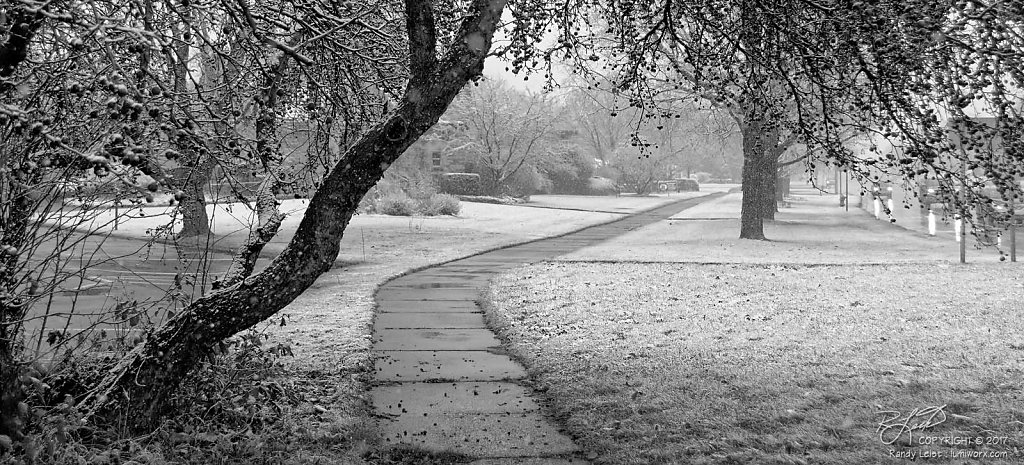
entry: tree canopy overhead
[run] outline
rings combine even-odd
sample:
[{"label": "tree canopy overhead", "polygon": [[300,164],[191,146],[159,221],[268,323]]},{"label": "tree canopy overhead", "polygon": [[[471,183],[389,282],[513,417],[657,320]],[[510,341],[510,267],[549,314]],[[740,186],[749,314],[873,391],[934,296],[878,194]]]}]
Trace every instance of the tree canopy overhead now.
[{"label": "tree canopy overhead", "polygon": [[[1014,181],[1024,175],[1020,145],[1024,52],[1024,17],[1020,3],[1002,0],[980,1],[884,0],[867,1],[827,0],[667,0],[573,1],[559,2],[525,20],[512,38],[525,46],[511,47],[512,67],[519,70],[550,70],[549,63],[568,60],[574,72],[589,77],[594,84],[628,96],[631,104],[656,117],[670,111],[664,102],[697,96],[734,108],[761,133],[776,131],[795,133],[820,159],[850,168],[867,183],[887,174],[908,179],[930,176],[948,185],[996,183],[1007,198],[1021,193]],[[855,152],[847,143],[853,133],[871,142],[868,155]],[[959,208],[986,200],[974,191],[952,199]],[[549,45],[538,39],[546,32],[557,33],[557,40]],[[989,116],[989,124],[978,124],[973,117]],[[759,153],[767,141],[751,140]],[[968,177],[960,165],[978,169]],[[756,166],[759,160],[747,157],[747,165]],[[990,140],[1003,141],[995,148]]]}]

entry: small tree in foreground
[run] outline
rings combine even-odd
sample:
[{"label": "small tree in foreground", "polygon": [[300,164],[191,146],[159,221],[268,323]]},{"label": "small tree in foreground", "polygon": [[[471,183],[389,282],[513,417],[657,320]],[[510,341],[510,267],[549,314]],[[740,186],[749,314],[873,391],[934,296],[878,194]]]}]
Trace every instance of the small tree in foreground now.
[{"label": "small tree in foreground", "polygon": [[[395,60],[382,56],[378,72],[401,81],[404,89],[390,104],[387,116],[348,143],[334,142],[343,152],[321,158],[325,170],[313,179],[315,192],[289,246],[259,274],[249,276],[262,245],[275,233],[281,217],[274,214],[273,195],[264,203],[268,221],[240,252],[252,258],[222,282],[219,290],[196,299],[154,331],[108,371],[85,400],[91,413],[108,406],[124,409],[132,425],[144,426],[161,413],[167,396],[191,369],[221,341],[272,316],[312,284],[336,260],[342,235],[360,200],[407,147],[435,123],[465,84],[479,77],[505,2],[479,0],[449,6],[437,15],[432,2],[408,0],[403,7],[388,2],[379,14],[394,16],[395,6],[403,14],[389,19],[384,28],[366,24],[376,16],[359,16],[358,6],[329,2],[319,6],[287,3],[266,9],[241,2],[192,2],[159,4],[164,11],[183,12],[222,8],[231,25],[203,36],[198,30],[218,23],[178,21],[192,30],[177,32],[178,40],[211,40],[241,30],[255,41],[274,50],[279,58],[262,81],[255,75],[258,90],[244,107],[227,110],[226,119],[243,118],[255,108],[256,127],[247,140],[255,140],[254,157],[270,169],[268,187],[286,182],[273,132],[280,119],[292,112],[317,111],[324,103],[313,90],[336,81],[332,76],[361,76],[353,68],[359,61],[338,58],[350,51],[366,57],[367,48],[346,49],[345,26],[362,27],[357,33],[374,44],[403,46],[407,51],[407,66],[390,71],[386,67]],[[25,129],[69,159],[69,163],[85,163],[100,176],[123,166],[148,170],[156,159],[131,146],[131,156],[121,151],[114,161],[81,146],[81,142],[58,133],[41,120],[38,133],[32,123],[39,102],[19,99],[22,83],[6,79],[13,76],[19,79],[38,62],[26,60],[40,40],[66,36],[72,50],[80,45],[75,36],[82,31],[120,31],[118,24],[101,23],[105,15],[76,15],[81,8],[106,8],[101,2],[62,2],[38,4],[26,0],[1,3],[5,30],[0,50],[1,92],[5,92],[4,120],[28,121]],[[228,154],[234,152],[230,130],[215,123],[207,134],[199,131],[204,125],[182,118],[173,121],[173,142],[204,156],[223,146]],[[117,118],[145,117],[151,91],[144,86],[136,98],[134,77],[122,74],[118,82],[108,82]],[[189,56],[175,58],[173,43],[162,47],[142,28],[129,30],[141,42],[142,58],[154,46],[172,63]],[[220,116],[218,100],[205,100],[177,111],[179,115],[190,109]],[[6,324],[6,317],[16,318],[23,302],[4,297],[4,330],[17,328]],[[3,352],[4,383],[18,377],[14,354]],[[295,89],[281,87],[297,77],[307,98],[281,103],[281,97],[298,95]],[[367,75],[361,85],[375,84],[366,92],[386,96],[388,89]],[[6,227],[3,241],[17,251],[15,238],[32,239]],[[129,6],[144,25],[147,2]],[[16,254],[4,254],[15,274],[23,262]],[[404,16],[404,37],[387,28]],[[4,417],[18,414],[19,406],[4,404]],[[19,335],[2,333],[6,350]],[[82,134],[91,137],[104,133],[86,125]],[[158,94],[175,102],[174,86]],[[149,126],[130,136],[142,140]],[[188,76],[198,75],[197,68],[185,67]],[[164,183],[152,169],[158,190]],[[154,136],[147,141],[157,144],[166,139]],[[294,75],[287,66],[294,64],[300,71]],[[32,215],[27,206],[16,211]],[[343,41],[329,42],[338,33]],[[352,21],[336,22],[351,15]],[[133,41],[132,52],[141,49]],[[329,103],[344,103],[343,97]]]}]

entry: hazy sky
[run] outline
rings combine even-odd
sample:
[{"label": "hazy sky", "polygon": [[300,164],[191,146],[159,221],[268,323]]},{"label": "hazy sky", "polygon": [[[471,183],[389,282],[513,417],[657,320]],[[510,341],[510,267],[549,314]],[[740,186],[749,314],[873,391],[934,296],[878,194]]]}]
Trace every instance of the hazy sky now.
[{"label": "hazy sky", "polygon": [[524,80],[524,74],[516,75],[505,69],[510,65],[496,57],[490,57],[485,62],[484,73],[485,77],[492,79],[499,79],[503,80],[511,86],[521,90],[527,90],[534,93],[541,92],[543,87],[543,75],[531,75],[529,80]]},{"label": "hazy sky", "polygon": [[[510,63],[496,57],[491,56],[485,60],[484,74],[486,78],[498,79],[502,79],[511,86],[517,89],[533,92],[541,92],[543,89],[544,73],[530,75],[528,80],[524,80],[524,74],[516,75],[504,69],[510,67]],[[506,40],[506,36],[500,28],[495,34],[493,42],[495,48],[503,44],[507,44]],[[552,33],[547,33],[541,41],[545,43],[553,43],[556,38],[556,34]],[[503,21],[510,22],[512,19],[511,13],[506,9],[503,14]]]}]

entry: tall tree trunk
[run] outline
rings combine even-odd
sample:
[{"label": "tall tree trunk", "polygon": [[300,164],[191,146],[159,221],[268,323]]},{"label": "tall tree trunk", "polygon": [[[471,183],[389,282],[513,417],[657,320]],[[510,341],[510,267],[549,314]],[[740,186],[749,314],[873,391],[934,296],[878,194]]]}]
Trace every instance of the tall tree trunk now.
[{"label": "tall tree trunk", "polygon": [[311,199],[291,242],[263,271],[234,285],[196,300],[183,311],[168,321],[112,368],[86,401],[88,413],[94,413],[112,396],[118,396],[134,427],[145,427],[163,413],[167,396],[215,344],[271,317],[297,297],[323,273],[330,269],[337,257],[342,236],[362,197],[383,175],[386,169],[416,140],[437,121],[468,81],[481,75],[484,61],[505,1],[474,0],[463,17],[460,26],[442,61],[436,55],[436,31],[431,2],[424,0],[405,0],[410,52],[410,79],[402,100],[386,119],[364,133],[333,167]]},{"label": "tall tree trunk", "polygon": [[774,220],[778,205],[777,200],[776,191],[778,186],[777,177],[777,159],[771,156],[770,150],[765,150],[762,156],[764,160],[760,167],[766,171],[763,174],[765,181],[761,195],[760,193],[761,209],[761,215],[763,220]]},{"label": "tall tree trunk", "polygon": [[[206,236],[210,234],[209,218],[207,214],[204,189],[210,177],[214,164],[208,151],[199,149],[206,143],[193,133],[183,137],[175,138],[184,166],[176,170],[177,174],[174,179],[174,186],[177,190],[178,211],[182,214],[182,229],[177,236],[183,238],[192,238]],[[183,39],[188,35],[192,22],[191,7],[185,5],[181,13],[182,19],[181,29],[175,33],[182,39],[174,51],[177,58],[174,62],[174,89],[177,95],[185,95],[188,89],[189,67],[192,51],[189,41]],[[181,122],[197,123],[189,108],[191,102],[186,100],[182,105]]]},{"label": "tall tree trunk", "polygon": [[[741,224],[740,239],[765,239],[763,228],[764,208],[763,198],[766,189],[771,187],[770,178],[767,173],[769,167],[765,156],[764,141],[762,134],[763,124],[757,116],[747,117],[742,129],[744,160],[742,170],[742,185]],[[754,111],[749,111],[747,115],[753,115]]]},{"label": "tall tree trunk", "polygon": [[177,236],[181,238],[200,238],[210,234],[210,221],[206,210],[205,187],[209,180],[214,165],[211,155],[196,155],[201,158],[197,160],[197,164],[186,177],[181,186],[184,197],[180,200],[179,211],[182,216],[182,229]]}]

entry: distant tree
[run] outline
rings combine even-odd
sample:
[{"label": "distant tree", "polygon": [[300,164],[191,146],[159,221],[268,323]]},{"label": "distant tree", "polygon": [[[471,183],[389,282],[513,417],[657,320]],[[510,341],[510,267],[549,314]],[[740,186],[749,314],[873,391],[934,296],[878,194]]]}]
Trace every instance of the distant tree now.
[{"label": "distant tree", "polygon": [[619,106],[624,106],[622,102],[616,102],[613,93],[575,88],[565,96],[566,111],[573,116],[571,124],[577,131],[577,140],[581,150],[607,165],[616,157],[616,152],[628,145],[634,128],[631,123],[635,124],[627,116],[619,117]]},{"label": "distant tree", "polygon": [[583,152],[574,147],[570,146],[554,152],[538,160],[538,169],[551,183],[552,194],[590,194],[589,179],[594,175],[596,166],[594,157]]},{"label": "distant tree", "polygon": [[550,153],[552,147],[561,110],[548,96],[541,94],[530,94],[514,90],[501,81],[483,80],[476,86],[466,88],[454,102],[445,117],[462,122],[468,128],[461,136],[465,139],[452,150],[472,160],[482,179],[484,189],[489,194],[496,195],[503,194],[522,169],[528,170],[535,166],[540,158]]},{"label": "distant tree", "polygon": [[656,187],[655,181],[691,173],[694,167],[712,165],[715,158],[730,158],[722,151],[734,127],[721,124],[718,110],[711,109],[706,101],[700,100],[696,104],[691,100],[679,98],[662,104],[672,109],[661,114],[647,114],[630,106],[610,92],[596,89],[574,89],[567,97],[567,111],[573,114],[572,125],[577,128],[579,147],[591,152],[606,165],[620,173],[622,181],[641,194],[646,194]]}]

